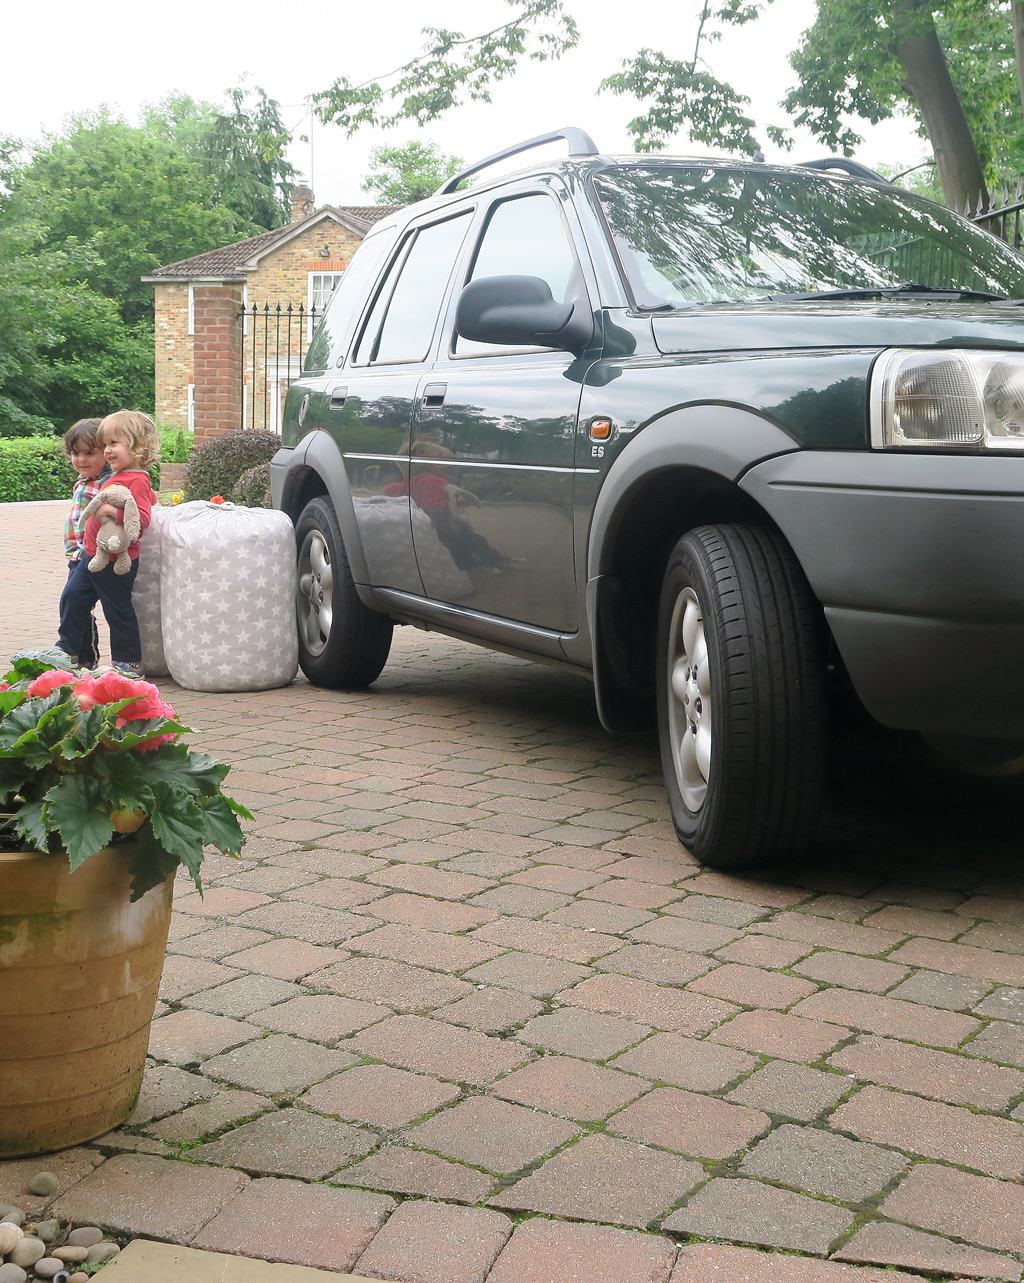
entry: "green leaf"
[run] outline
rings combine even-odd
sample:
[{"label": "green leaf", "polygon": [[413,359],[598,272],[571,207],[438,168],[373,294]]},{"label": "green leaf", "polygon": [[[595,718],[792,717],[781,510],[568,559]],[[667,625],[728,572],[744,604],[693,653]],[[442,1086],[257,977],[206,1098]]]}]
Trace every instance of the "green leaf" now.
[{"label": "green leaf", "polygon": [[9,684],[20,681],[31,680],[43,673],[51,670],[56,666],[47,662],[27,656],[17,656],[12,659],[10,670],[5,674],[3,679]]},{"label": "green leaf", "polygon": [[84,776],[67,775],[45,793],[45,800],[50,806],[49,820],[58,833],[68,853],[73,872],[88,858],[110,843],[114,831],[109,816],[109,808],[105,809],[97,782]]},{"label": "green leaf", "polygon": [[111,808],[143,809],[148,813],[156,805],[153,789],[148,781],[144,764],[137,755],[129,753],[98,754],[92,765],[99,780],[104,800]]},{"label": "green leaf", "polygon": [[132,748],[156,735],[190,733],[192,728],[174,720],[161,717],[134,721],[121,728],[112,727],[105,733],[111,744],[121,748]]},{"label": "green leaf", "polygon": [[195,800],[183,792],[164,786],[155,788],[156,803],[149,820],[154,837],[165,850],[183,863],[196,880],[203,857],[203,842],[206,825],[204,813]]},{"label": "green leaf", "polygon": [[222,795],[234,813],[243,818],[251,820],[255,818],[252,812],[245,806],[229,796],[225,794]]},{"label": "green leaf", "polygon": [[45,853],[49,851],[49,835],[44,813],[44,803],[36,801],[25,803],[14,817],[14,827],[23,839],[38,850]]},{"label": "green leaf", "polygon": [[24,691],[14,690],[0,691],[0,718],[4,717],[14,709],[26,701],[27,696]]},{"label": "green leaf", "polygon": [[235,814],[228,800],[224,796],[217,795],[205,799],[199,804],[206,821],[204,838],[205,842],[214,845],[223,852],[237,855],[240,851],[245,839]]},{"label": "green leaf", "polygon": [[63,759],[70,761],[89,755],[99,747],[105,724],[104,709],[102,705],[78,713],[74,727],[57,746]]},{"label": "green leaf", "polygon": [[31,775],[30,769],[21,760],[6,760],[0,759],[0,803],[5,803],[13,796],[20,792]]},{"label": "green leaf", "polygon": [[[135,901],[153,887],[159,885],[176,872],[179,863],[178,858],[166,851],[153,834],[151,826],[148,822],[133,836],[130,846],[130,866],[133,879],[130,900]],[[198,871],[189,870],[198,889],[202,893]]]},{"label": "green leaf", "polygon": [[204,754],[190,751],[184,744],[166,744],[146,754],[146,773],[152,784],[164,783],[194,795],[211,795],[218,792],[220,783],[228,772],[229,768]]},{"label": "green leaf", "polygon": [[58,690],[45,697],[35,697],[26,700],[0,720],[0,757],[23,757],[35,749],[39,738],[39,727],[45,716],[63,702],[66,696],[62,690]]}]

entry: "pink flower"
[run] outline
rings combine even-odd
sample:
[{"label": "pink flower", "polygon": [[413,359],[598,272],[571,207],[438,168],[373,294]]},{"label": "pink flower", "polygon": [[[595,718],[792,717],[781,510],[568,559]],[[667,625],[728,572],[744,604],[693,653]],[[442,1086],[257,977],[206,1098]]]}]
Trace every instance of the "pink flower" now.
[{"label": "pink flower", "polygon": [[[27,689],[28,697],[43,697],[47,696],[64,685],[72,685],[76,680],[73,674],[65,670],[47,670],[31,682]],[[3,689],[7,689],[6,684]]]},{"label": "pink flower", "polygon": [[97,678],[89,676],[81,678],[74,686],[74,692],[82,708],[88,709],[98,705],[105,705],[127,698],[151,696],[160,696],[157,688],[150,683],[114,672],[108,672]]},{"label": "pink flower", "polygon": [[9,690],[10,688],[9,684],[0,680],[0,692]]}]

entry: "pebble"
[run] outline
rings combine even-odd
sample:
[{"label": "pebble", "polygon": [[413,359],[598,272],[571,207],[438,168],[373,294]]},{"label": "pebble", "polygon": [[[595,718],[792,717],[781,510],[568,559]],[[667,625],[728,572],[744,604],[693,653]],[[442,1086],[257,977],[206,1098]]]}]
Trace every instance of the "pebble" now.
[{"label": "pebble", "polygon": [[68,1283],[89,1283],[89,1276],[82,1272],[77,1272],[69,1276]]},{"label": "pebble", "polygon": [[52,1172],[44,1171],[37,1174],[28,1184],[28,1192],[38,1196],[49,1196],[57,1191],[59,1184],[57,1177]]},{"label": "pebble", "polygon": [[9,1206],[5,1208],[4,1213],[0,1218],[0,1222],[7,1222],[12,1223],[20,1227],[25,1223],[25,1215],[23,1211],[16,1207]]},{"label": "pebble", "polygon": [[58,1258],[68,1264],[77,1264],[85,1261],[88,1253],[88,1248],[81,1246],[64,1246],[53,1251],[53,1256]]},{"label": "pebble", "polygon": [[23,1232],[18,1226],[8,1223],[0,1223],[0,1257],[6,1256],[13,1250],[17,1243],[23,1236]]},{"label": "pebble", "polygon": [[103,1240],[103,1233],[98,1227],[86,1226],[77,1228],[71,1231],[67,1238],[67,1246],[90,1248]]},{"label": "pebble", "polygon": [[29,1236],[24,1236],[15,1246],[10,1255],[11,1262],[23,1268],[28,1268],[33,1266],[46,1255],[46,1245],[39,1239]]},{"label": "pebble", "polygon": [[20,1267],[10,1262],[0,1266],[0,1283],[26,1283],[27,1277],[26,1271]]},{"label": "pebble", "polygon": [[37,1262],[34,1268],[36,1278],[51,1279],[60,1272],[64,1270],[64,1264],[60,1259],[53,1257],[44,1257]]},{"label": "pebble", "polygon": [[90,1264],[107,1261],[115,1256],[119,1253],[120,1249],[117,1244],[106,1242],[101,1242],[89,1248],[85,1263]]},{"label": "pebble", "polygon": [[46,1244],[52,1243],[58,1236],[60,1229],[60,1223],[54,1219],[38,1222],[35,1227],[34,1234]]}]

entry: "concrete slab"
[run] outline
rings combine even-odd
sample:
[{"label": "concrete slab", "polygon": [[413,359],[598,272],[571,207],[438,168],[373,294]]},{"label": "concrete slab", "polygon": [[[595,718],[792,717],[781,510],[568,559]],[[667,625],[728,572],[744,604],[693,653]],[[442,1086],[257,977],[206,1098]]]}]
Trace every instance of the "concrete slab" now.
[{"label": "concrete slab", "polygon": [[135,1240],[103,1271],[104,1279],[114,1283],[343,1283],[347,1280],[356,1281],[356,1276],[226,1255],[157,1242]]}]

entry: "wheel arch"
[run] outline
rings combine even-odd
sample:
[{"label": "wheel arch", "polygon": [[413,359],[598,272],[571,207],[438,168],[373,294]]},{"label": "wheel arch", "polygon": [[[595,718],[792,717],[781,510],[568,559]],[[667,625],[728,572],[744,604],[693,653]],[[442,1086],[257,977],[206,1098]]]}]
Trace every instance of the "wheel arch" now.
[{"label": "wheel arch", "polygon": [[654,715],[654,669],[658,603],[663,573],[671,549],[685,531],[697,525],[724,522],[747,522],[779,530],[776,524],[758,502],[738,486],[744,472],[763,459],[799,449],[793,438],[765,417],[733,406],[699,405],[672,412],[650,424],[627,445],[609,471],[596,501],[588,541],[587,568],[587,614],[597,706],[604,727],[615,732],[647,729]]}]

